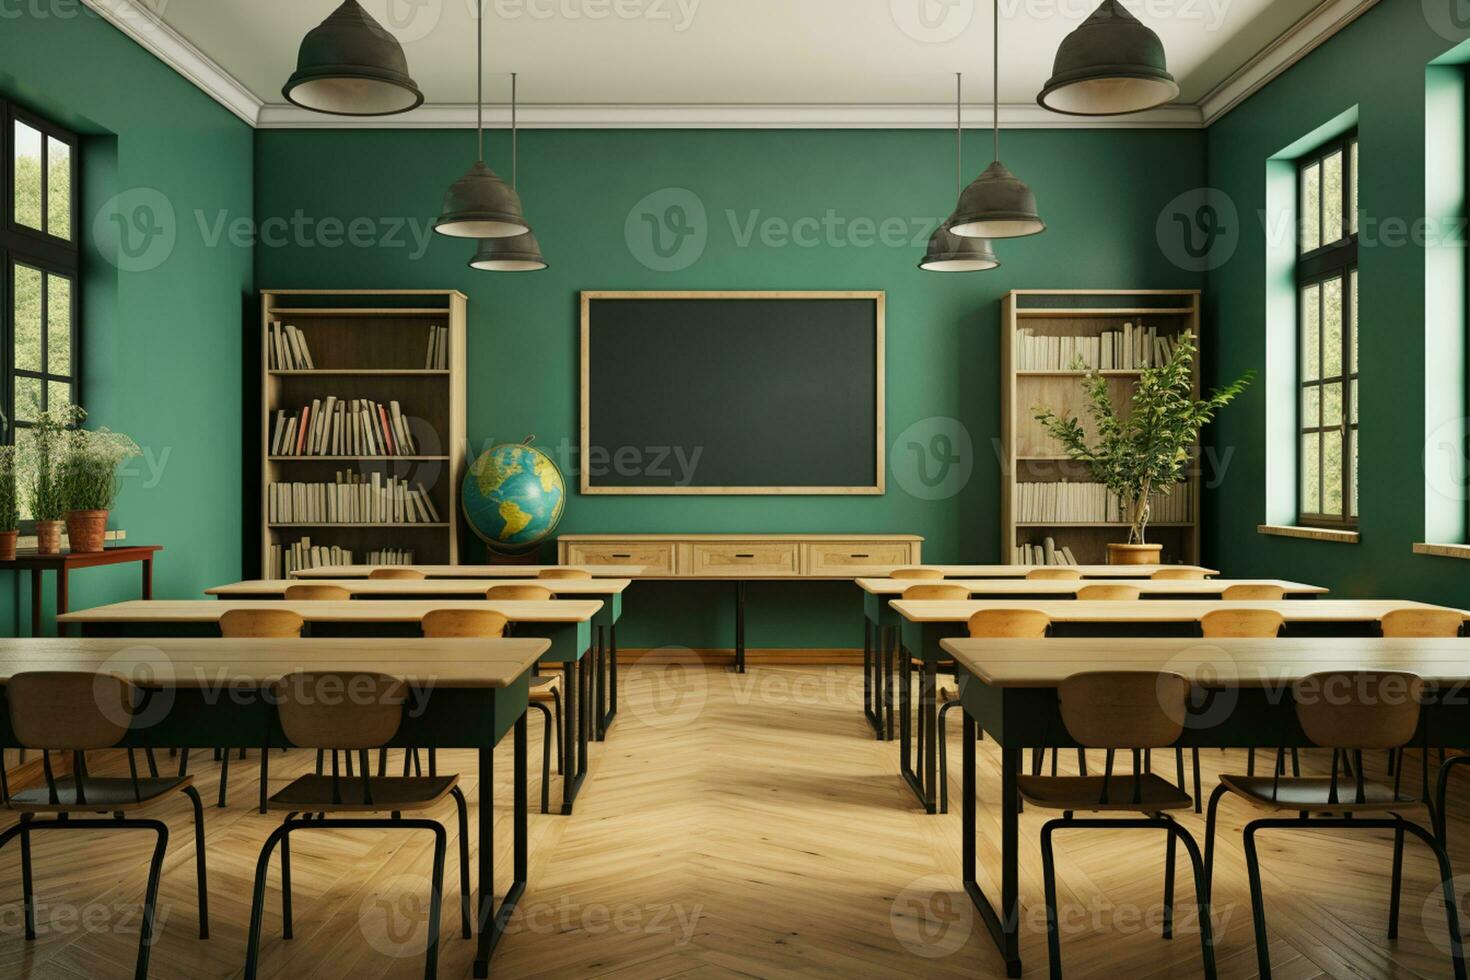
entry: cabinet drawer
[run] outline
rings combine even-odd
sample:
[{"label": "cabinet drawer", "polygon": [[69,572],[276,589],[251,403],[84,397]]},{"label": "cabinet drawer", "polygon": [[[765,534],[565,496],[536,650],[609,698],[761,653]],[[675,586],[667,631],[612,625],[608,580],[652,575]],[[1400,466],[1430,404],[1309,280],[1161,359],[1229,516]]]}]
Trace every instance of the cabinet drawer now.
[{"label": "cabinet drawer", "polygon": [[680,574],[696,576],[795,576],[799,574],[799,548],[796,542],[731,541],[727,542],[694,542],[688,545],[688,563],[681,566]]},{"label": "cabinet drawer", "polygon": [[670,576],[674,574],[675,565],[674,561],[675,547],[672,542],[609,542],[567,544],[566,565],[644,565],[643,576]]},{"label": "cabinet drawer", "polygon": [[804,570],[805,575],[817,577],[857,577],[885,575],[892,567],[912,564],[911,545],[903,541],[875,542],[852,541],[848,542],[815,542],[807,545],[807,559]]}]

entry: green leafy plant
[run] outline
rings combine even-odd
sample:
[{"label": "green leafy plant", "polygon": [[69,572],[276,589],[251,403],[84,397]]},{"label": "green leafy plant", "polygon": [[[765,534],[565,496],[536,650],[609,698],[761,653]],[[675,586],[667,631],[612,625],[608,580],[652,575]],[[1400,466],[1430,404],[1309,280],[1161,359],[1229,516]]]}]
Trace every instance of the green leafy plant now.
[{"label": "green leafy plant", "polygon": [[1126,414],[1120,414],[1111,399],[1108,379],[1097,370],[1089,371],[1082,383],[1087,400],[1087,410],[1098,436],[1092,445],[1079,418],[1060,416],[1045,406],[1033,406],[1034,417],[1051,437],[1057,440],[1071,459],[1087,464],[1094,478],[1122,499],[1130,522],[1128,544],[1144,544],[1151,494],[1166,495],[1181,480],[1202,427],[1213,419],[1216,412],[1238,396],[1255,376],[1253,371],[1198,400],[1193,395],[1192,364],[1196,350],[1191,333],[1184,333],[1165,364],[1141,369]]},{"label": "green leafy plant", "polygon": [[79,422],[84,415],[80,408],[67,408],[54,411],[31,411],[31,426],[19,430],[17,437],[17,459],[19,478],[32,518],[38,521],[62,520],[68,507],[60,478],[60,466],[68,427]]},{"label": "green leafy plant", "polygon": [[126,435],[105,429],[84,429],[79,426],[86,413],[77,407],[73,412],[77,425],[64,433],[62,440],[62,451],[56,476],[66,510],[111,510],[119,490],[118,469],[126,460],[139,456],[142,450]]},{"label": "green leafy plant", "polygon": [[13,445],[0,446],[0,532],[19,530],[19,507],[16,465],[16,450]]}]

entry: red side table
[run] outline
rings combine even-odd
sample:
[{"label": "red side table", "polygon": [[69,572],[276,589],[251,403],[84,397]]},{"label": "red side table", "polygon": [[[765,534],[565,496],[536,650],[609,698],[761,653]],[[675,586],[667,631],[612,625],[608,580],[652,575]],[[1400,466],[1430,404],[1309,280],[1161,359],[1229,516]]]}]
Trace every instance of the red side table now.
[{"label": "red side table", "polygon": [[[65,551],[54,554],[42,554],[32,551],[19,552],[13,560],[0,561],[0,570],[29,570],[31,574],[32,636],[42,636],[42,593],[44,572],[50,570],[56,572],[56,611],[58,615],[68,611],[69,573],[75,569],[134,562],[141,562],[141,599],[152,599],[153,555],[163,547],[158,545],[125,545],[105,548],[102,552],[77,552]],[[67,636],[67,626],[57,623],[57,636]]]}]

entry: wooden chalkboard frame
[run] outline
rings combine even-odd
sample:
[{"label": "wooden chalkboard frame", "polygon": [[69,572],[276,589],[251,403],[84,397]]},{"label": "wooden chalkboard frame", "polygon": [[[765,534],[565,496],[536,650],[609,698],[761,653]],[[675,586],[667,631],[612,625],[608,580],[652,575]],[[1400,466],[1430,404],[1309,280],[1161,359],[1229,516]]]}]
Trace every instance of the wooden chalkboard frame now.
[{"label": "wooden chalkboard frame", "polygon": [[587,466],[580,466],[580,493],[587,494],[661,495],[881,495],[885,493],[885,312],[886,294],[883,290],[839,291],[620,291],[583,290],[580,297],[580,460],[590,459],[590,305],[593,300],[682,300],[699,299],[722,300],[872,300],[875,310],[876,415],[875,424],[875,484],[859,486],[743,486],[725,487],[703,486],[605,486],[592,484]]}]

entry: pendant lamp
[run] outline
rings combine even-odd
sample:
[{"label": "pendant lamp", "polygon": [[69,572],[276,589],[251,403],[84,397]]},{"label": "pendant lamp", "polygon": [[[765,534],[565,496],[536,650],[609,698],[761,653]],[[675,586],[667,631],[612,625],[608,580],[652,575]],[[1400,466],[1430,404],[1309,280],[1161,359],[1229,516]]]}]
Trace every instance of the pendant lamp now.
[{"label": "pendant lamp", "polygon": [[[469,264],[471,268],[487,271],[511,272],[541,271],[549,266],[541,253],[534,232],[528,231],[520,235],[482,240],[476,253]],[[517,73],[511,73],[511,104],[512,190],[516,188],[518,166],[517,145]]]},{"label": "pendant lamp", "polygon": [[1178,96],[1180,88],[1167,69],[1164,48],[1158,36],[1115,0],[1105,0],[1089,17],[1063,40],[1055,57],[1053,75],[1036,99],[1041,106],[1059,113],[1090,116],[1115,115],[1138,112],[1166,104]]},{"label": "pendant lamp", "polygon": [[360,7],[356,0],[345,0],[330,16],[306,34],[299,48],[297,68],[281,91],[288,101],[308,110],[331,114],[368,116],[398,114],[418,107],[425,99],[409,74],[404,52],[399,42]]},{"label": "pendant lamp", "polygon": [[[937,272],[960,272],[983,271],[995,268],[1000,264],[993,251],[988,240],[962,237],[954,234],[949,230],[950,220],[946,220],[931,236],[925,255],[919,264],[921,270]],[[956,191],[958,195],[962,181],[961,75],[956,72],[956,120],[957,176]]]},{"label": "pendant lamp", "polygon": [[517,193],[485,164],[483,152],[483,33],[484,7],[483,0],[478,6],[477,67],[477,114],[478,160],[446,193],[442,211],[434,225],[438,233],[453,237],[474,238],[496,238],[518,236],[531,230],[522,213],[522,206]]},{"label": "pendant lamp", "polygon": [[1046,228],[1038,213],[1035,196],[1027,186],[1010,172],[999,160],[998,89],[998,66],[999,0],[995,0],[993,22],[993,76],[994,80],[993,107],[994,157],[992,164],[962,191],[949,230],[957,236],[990,239],[1022,237],[1037,234]]}]

